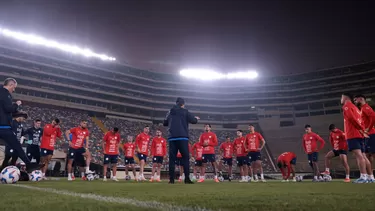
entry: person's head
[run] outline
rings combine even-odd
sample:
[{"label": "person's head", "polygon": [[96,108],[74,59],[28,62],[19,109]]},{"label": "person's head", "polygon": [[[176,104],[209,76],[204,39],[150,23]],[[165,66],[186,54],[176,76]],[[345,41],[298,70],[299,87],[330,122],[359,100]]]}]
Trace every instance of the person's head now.
[{"label": "person's head", "polygon": [[204,126],[204,130],[207,132],[211,131],[211,125],[209,124],[205,124]]},{"label": "person's head", "polygon": [[38,129],[39,128],[41,127],[41,120],[39,119],[35,119],[34,122],[34,128]]},{"label": "person's head", "polygon": [[330,124],[329,127],[329,131],[334,132],[337,130],[336,126],[334,124]]},{"label": "person's head", "polygon": [[27,113],[23,112],[16,112],[18,113],[13,113],[12,115],[14,120],[15,119],[17,122],[22,123],[20,122],[25,122],[25,121],[28,117]]},{"label": "person's head", "polygon": [[311,133],[312,131],[311,125],[306,124],[305,127],[305,132],[307,133]]},{"label": "person's head", "polygon": [[80,123],[80,127],[83,129],[87,128],[88,123],[87,120],[82,120]]},{"label": "person's head", "polygon": [[157,137],[161,137],[162,133],[161,130],[157,129],[159,130],[156,130],[156,135]]},{"label": "person's head", "polygon": [[183,98],[179,97],[178,97],[176,101],[176,105],[182,108],[186,107],[185,106],[185,102]]},{"label": "person's head", "polygon": [[356,95],[354,98],[354,103],[359,107],[360,107],[366,104],[366,98],[365,96],[361,94],[362,95]]},{"label": "person's head", "polygon": [[6,79],[5,79],[3,83],[3,87],[9,91],[11,93],[13,93],[15,90],[17,86],[17,81],[13,78],[8,78]]},{"label": "person's head", "polygon": [[21,116],[13,119],[17,120],[16,121],[20,123],[25,122],[26,119],[23,117]]},{"label": "person's head", "polygon": [[115,127],[114,127],[112,131],[114,134],[115,134],[119,132],[119,128]]},{"label": "person's head", "polygon": [[59,125],[60,121],[57,117],[56,119],[53,120],[52,123],[53,126]]},{"label": "person's head", "polygon": [[347,93],[343,93],[341,97],[341,103],[342,105],[349,101],[351,102],[353,98],[351,94]]},{"label": "person's head", "polygon": [[143,130],[144,133],[148,134],[150,131],[150,129],[148,125],[146,125]]},{"label": "person's head", "polygon": [[255,132],[255,128],[254,125],[250,124],[249,127],[250,132],[253,133]]},{"label": "person's head", "polygon": [[127,141],[128,143],[132,143],[133,141],[133,136],[129,135],[127,137]]},{"label": "person's head", "polygon": [[241,130],[237,130],[237,132],[236,132],[238,137],[242,137],[243,133],[243,131]]}]

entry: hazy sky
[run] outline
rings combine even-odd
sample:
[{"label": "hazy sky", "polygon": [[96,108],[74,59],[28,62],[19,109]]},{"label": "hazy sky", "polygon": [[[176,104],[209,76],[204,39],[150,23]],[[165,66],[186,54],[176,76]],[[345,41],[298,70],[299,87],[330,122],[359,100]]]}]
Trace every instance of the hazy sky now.
[{"label": "hazy sky", "polygon": [[89,47],[96,52],[105,53],[134,66],[161,71],[176,71],[184,67],[209,67],[223,71],[233,71],[245,69],[255,69],[264,74],[285,74],[310,71],[375,59],[375,1],[316,1],[301,1],[201,0],[44,0],[8,0],[0,2],[0,26],[25,32],[32,32],[57,40]]}]

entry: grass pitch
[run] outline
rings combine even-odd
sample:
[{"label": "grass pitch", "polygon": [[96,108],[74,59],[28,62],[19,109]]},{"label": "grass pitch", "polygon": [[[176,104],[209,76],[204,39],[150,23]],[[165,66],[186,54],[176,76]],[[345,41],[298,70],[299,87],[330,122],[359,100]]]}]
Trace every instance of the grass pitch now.
[{"label": "grass pitch", "polygon": [[58,211],[87,210],[91,211],[102,210],[182,210],[271,210],[325,210],[374,210],[375,204],[375,184],[349,184],[338,181],[334,181],[326,183],[313,183],[309,181],[298,183],[282,183],[278,181],[270,181],[266,183],[238,183],[238,181],[218,183],[218,184],[208,181],[204,183],[191,185],[179,184],[170,185],[164,182],[158,183],[123,181],[117,183],[112,181],[104,182],[100,180],[92,181],[79,181],[69,182],[64,179],[57,181],[44,181],[36,183],[28,182],[21,182],[16,185],[0,185],[0,210],[10,210],[15,211],[28,210],[49,210]]}]

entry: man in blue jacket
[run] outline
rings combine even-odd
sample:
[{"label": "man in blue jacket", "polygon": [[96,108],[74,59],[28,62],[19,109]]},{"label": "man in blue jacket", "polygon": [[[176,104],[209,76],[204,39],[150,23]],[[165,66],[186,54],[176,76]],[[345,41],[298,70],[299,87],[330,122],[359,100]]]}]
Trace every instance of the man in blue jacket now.
[{"label": "man in blue jacket", "polygon": [[177,98],[176,104],[167,114],[165,119],[163,123],[164,126],[169,127],[168,131],[169,133],[168,137],[169,147],[169,173],[170,179],[169,183],[174,185],[175,173],[175,163],[178,151],[181,153],[184,170],[186,176],[185,181],[186,184],[193,184],[188,176],[190,171],[189,164],[189,149],[188,145],[189,141],[189,123],[196,124],[200,118],[192,115],[188,110],[184,108],[186,102],[181,98]]}]

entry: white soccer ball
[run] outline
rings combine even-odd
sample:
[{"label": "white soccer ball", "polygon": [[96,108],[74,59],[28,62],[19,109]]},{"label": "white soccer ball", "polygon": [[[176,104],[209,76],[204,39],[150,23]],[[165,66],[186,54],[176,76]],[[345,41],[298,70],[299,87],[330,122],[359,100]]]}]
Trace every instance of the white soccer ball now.
[{"label": "white soccer ball", "polygon": [[20,176],[20,170],[15,166],[9,166],[5,168],[1,171],[1,182],[4,184],[13,184],[17,182],[19,180]]},{"label": "white soccer ball", "polygon": [[30,181],[37,182],[43,179],[43,175],[41,171],[39,170],[35,170],[29,175]]},{"label": "white soccer ball", "polygon": [[329,175],[325,175],[323,178],[325,182],[329,182],[332,181],[332,177]]},{"label": "white soccer ball", "polygon": [[224,177],[221,176],[217,178],[220,180],[218,181],[223,182],[224,181]]},{"label": "white soccer ball", "polygon": [[89,174],[86,176],[87,180],[88,181],[93,181],[95,178],[93,174]]},{"label": "white soccer ball", "polygon": [[298,182],[302,182],[303,180],[303,176],[296,176],[296,181]]},{"label": "white soccer ball", "polygon": [[131,177],[128,175],[126,175],[125,180],[131,180]]}]

